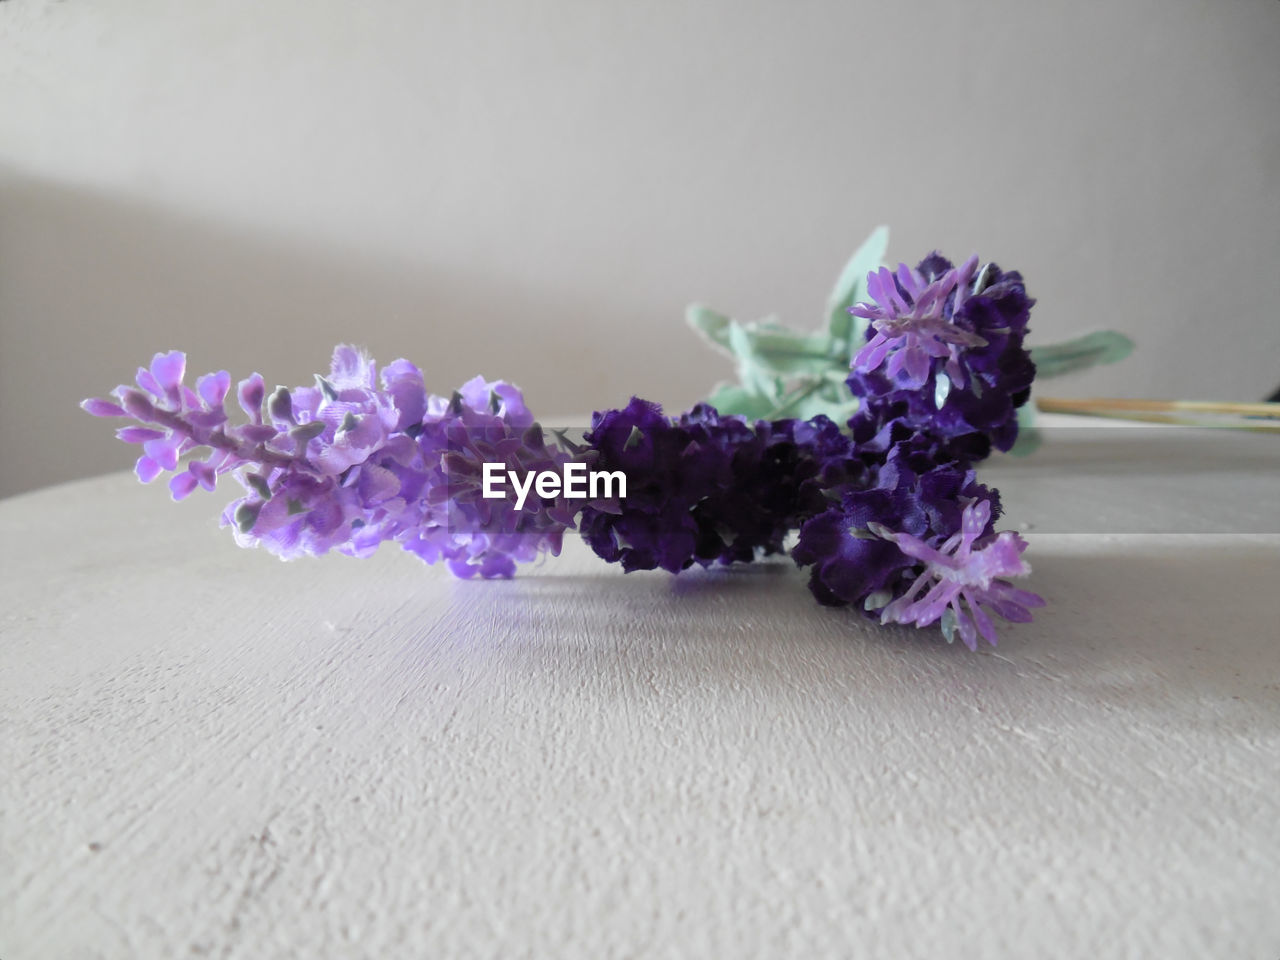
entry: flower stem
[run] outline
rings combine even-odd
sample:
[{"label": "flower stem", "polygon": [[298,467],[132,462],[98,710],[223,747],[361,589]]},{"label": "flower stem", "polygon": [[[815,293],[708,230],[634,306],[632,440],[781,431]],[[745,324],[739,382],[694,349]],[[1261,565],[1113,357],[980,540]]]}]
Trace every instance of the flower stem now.
[{"label": "flower stem", "polygon": [[1046,412],[1085,413],[1096,410],[1126,411],[1152,413],[1199,413],[1280,419],[1280,402],[1233,402],[1107,398],[1074,399],[1041,397],[1037,399],[1037,406]]},{"label": "flower stem", "polygon": [[209,430],[195,427],[176,413],[156,408],[154,412],[154,422],[187,435],[197,444],[228,452],[243,462],[256,462],[275,467],[286,468],[304,462],[300,458],[271,451],[263,444],[250,445],[229,436],[220,428]]},{"label": "flower stem", "polygon": [[[1194,401],[1178,401],[1106,398],[1078,399],[1036,397],[1036,407],[1043,412],[1072,414],[1097,417],[1268,433],[1280,432],[1280,423],[1261,423],[1257,420],[1280,420],[1280,403],[1249,403]],[[1203,415],[1207,415],[1231,419],[1205,419]],[[1179,414],[1198,414],[1203,416],[1193,417]]]}]

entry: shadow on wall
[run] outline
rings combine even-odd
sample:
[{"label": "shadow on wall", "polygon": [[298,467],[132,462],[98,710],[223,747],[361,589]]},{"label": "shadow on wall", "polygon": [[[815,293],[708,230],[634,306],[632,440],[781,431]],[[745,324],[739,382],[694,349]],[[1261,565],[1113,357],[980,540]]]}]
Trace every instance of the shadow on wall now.
[{"label": "shadow on wall", "polygon": [[[653,305],[587,301],[580,291],[528,290],[495,275],[461,274],[410,261],[396,263],[190,218],[140,202],[0,172],[0,406],[0,496],[131,466],[136,453],[113,438],[112,421],[95,421],[76,407],[85,396],[104,395],[159,350],[184,349],[190,375],[227,368],[236,380],[257,369],[271,385],[311,383],[313,374],[326,369],[333,344],[347,340],[368,347],[382,363],[403,355],[423,367],[430,390],[445,394],[476,373],[520,383],[535,413],[555,417],[625,402],[631,390],[674,404],[696,398],[664,395],[670,382],[701,383],[721,375],[696,348],[673,358],[671,367],[656,369],[643,364],[641,344],[653,327]],[[668,318],[674,336],[686,336],[678,312]]]}]

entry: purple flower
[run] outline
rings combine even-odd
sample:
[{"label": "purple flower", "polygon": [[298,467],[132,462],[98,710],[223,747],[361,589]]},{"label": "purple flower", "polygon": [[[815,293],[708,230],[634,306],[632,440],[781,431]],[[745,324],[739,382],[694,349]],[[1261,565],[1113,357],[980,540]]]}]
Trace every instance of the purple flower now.
[{"label": "purple flower", "polygon": [[119,439],[142,445],[143,452],[134,468],[141,481],[150,482],[163,472],[177,470],[179,458],[206,447],[211,452],[189,459],[186,471],[171,480],[170,487],[175,499],[181,499],[198,486],[209,487],[217,476],[236,468],[239,464],[259,457],[265,461],[284,463],[290,458],[287,452],[266,449],[262,442],[268,435],[251,427],[229,428],[222,401],[231,383],[226,372],[199,377],[194,391],[183,383],[185,372],[185,354],[175,351],[156,354],[149,367],[138,368],[135,387],[121,385],[112,392],[114,400],[88,399],[80,405],[94,416],[127,416],[147,426],[124,427],[116,432]]},{"label": "purple flower", "polygon": [[936,545],[960,530],[963,505],[970,498],[983,498],[999,509],[998,494],[976,482],[974,471],[961,461],[936,462],[936,450],[923,438],[912,437],[891,447],[883,462],[864,467],[861,476],[852,471],[848,481],[826,488],[827,508],[804,523],[792,555],[799,566],[812,566],[809,586],[818,601],[827,605],[866,605],[869,597],[883,593],[888,600],[903,584],[902,578],[917,562],[871,531],[873,523],[903,531]]},{"label": "purple flower", "polygon": [[[580,529],[592,549],[606,561],[621,563],[625,571],[660,568],[676,573],[698,561],[711,562],[726,547],[723,540],[696,517],[694,509],[712,493],[727,489],[734,480],[724,445],[709,441],[708,430],[693,431],[671,422],[657,405],[634,397],[625,408],[595,413],[586,440],[599,454],[598,469],[623,472],[627,478],[627,498],[614,504],[592,504],[583,509]],[[740,418],[732,418],[723,426],[749,436],[751,431]]]},{"label": "purple flower", "polygon": [[859,444],[869,442],[900,423],[899,435],[924,433],[936,439],[944,456],[978,460],[988,455],[992,447],[1009,450],[1017,436],[1016,408],[1026,402],[1036,368],[1023,344],[1033,300],[1028,297],[1020,275],[991,264],[977,271],[977,258],[971,258],[958,268],[934,252],[913,270],[901,264],[895,274],[884,269],[867,277],[874,304],[857,304],[850,312],[870,320],[867,343],[855,357],[847,384],[862,403],[849,425]]},{"label": "purple flower", "polygon": [[383,541],[394,541],[429,563],[444,560],[457,576],[510,577],[517,562],[532,560],[545,551],[556,552],[573,516],[562,503],[544,503],[533,496],[521,511],[501,501],[483,501],[465,475],[486,458],[518,468],[559,464],[568,456],[542,442],[517,387],[476,377],[450,398],[427,395],[420,369],[400,359],[379,373],[373,360],[352,346],[336,347],[328,376],[317,376],[315,385],[268,392],[257,373],[238,384],[235,397],[249,422],[232,426],[225,405],[231,379],[225,371],[199,378],[194,391],[182,384],[186,357],[179,352],[157,354],[150,367],[138,370],[137,387],[122,386],[113,391],[114,400],[86,400],[82,406],[96,416],[129,416],[142,424],[117,431],[120,438],[143,446],[136,473],[146,483],[165,471],[176,471],[169,488],[177,500],[199,487],[211,491],[222,474],[233,472],[247,493],[227,506],[222,518],[242,546],[260,546],[286,559],[336,550],[354,556],[369,556]]},{"label": "purple flower", "polygon": [[827,505],[820,490],[851,453],[850,443],[835,423],[822,416],[808,422],[789,420],[751,424],[739,416],[722,416],[712,407],[703,403],[672,421],[657,405],[635,398],[623,409],[595,413],[587,440],[598,454],[597,469],[622,471],[627,477],[627,499],[613,504],[587,504],[581,518],[581,532],[598,555],[607,561],[621,563],[626,571],[661,568],[674,573],[696,564],[745,562],[784,550],[784,538],[806,518]]},{"label": "purple flower", "polygon": [[887,358],[886,371],[889,377],[904,388],[919,389],[928,379],[935,359],[945,359],[947,369],[954,380],[962,377],[958,348],[986,346],[986,340],[954,321],[954,311],[962,308],[978,265],[976,254],[957,269],[947,268],[937,275],[926,275],[901,263],[895,273],[884,267],[867,275],[867,289],[874,302],[857,304],[848,312],[870,321],[870,340],[853,358],[853,369],[864,374],[876,370]]},{"label": "purple flower", "polygon": [[982,499],[965,504],[960,530],[935,548],[909,532],[896,532],[877,522],[868,525],[872,533],[895,546],[905,555],[926,565],[904,592],[881,609],[881,622],[912,623],[922,628],[940,620],[944,635],[950,643],[956,631],[971,650],[976,650],[977,635],[996,645],[995,628],[986,608],[1010,622],[1029,622],[1032,618],[1029,608],[1043,606],[1045,601],[1036,594],[1014,587],[1006,578],[1028,575],[1031,569],[1020,556],[1028,544],[1015,532],[990,533],[992,506],[988,500]]},{"label": "purple flower", "polygon": [[[109,399],[88,399],[81,405],[92,415],[132,418],[117,436],[143,447],[135,471],[145,483],[168,471],[173,498],[215,488],[219,477],[230,472],[246,491],[222,515],[240,545],[260,546],[286,559],[333,550],[363,558],[390,540],[428,563],[445,562],[458,577],[511,577],[517,565],[560,550],[564,533],[577,527],[598,556],[632,570],[746,562],[783,550],[789,533],[800,530],[791,556],[810,571],[810,589],[823,604],[855,604],[886,622],[940,624],[949,641],[956,631],[971,649],[979,635],[996,642],[990,613],[1024,621],[1043,600],[1007,582],[1028,572],[1018,535],[994,532],[999,494],[977,483],[971,462],[1014,441],[1014,407],[1025,401],[1035,369],[1022,345],[1031,304],[1018,275],[972,259],[957,269],[935,253],[916,267],[873,273],[867,286],[874,301],[852,311],[872,321],[867,345],[856,356],[848,382],[862,402],[847,434],[827,418],[751,422],[702,404],[672,419],[655,404],[633,398],[625,408],[595,413],[583,445],[545,437],[514,385],[475,377],[448,397],[427,394],[420,369],[401,359],[382,369],[356,347],[337,346],[328,373],[311,385],[270,391],[256,372],[235,386],[225,370],[184,385],[186,358],[181,352],[161,353]],[[485,464],[497,464],[515,478],[563,470],[571,462],[626,476],[627,496],[578,503],[525,486],[519,500],[485,498]],[[229,397],[244,415],[231,422]]]},{"label": "purple flower", "polygon": [[443,557],[457,576],[512,577],[517,563],[533,561],[544,552],[559,554],[564,532],[573,528],[580,504],[558,495],[544,500],[531,489],[525,503],[518,510],[513,500],[483,498],[483,463],[495,463],[520,475],[545,471],[560,473],[573,456],[554,442],[549,443],[524,404],[520,391],[509,384],[474,378],[449,399],[430,397],[416,443],[427,467],[421,479],[421,515],[398,535],[403,545],[429,563]]}]

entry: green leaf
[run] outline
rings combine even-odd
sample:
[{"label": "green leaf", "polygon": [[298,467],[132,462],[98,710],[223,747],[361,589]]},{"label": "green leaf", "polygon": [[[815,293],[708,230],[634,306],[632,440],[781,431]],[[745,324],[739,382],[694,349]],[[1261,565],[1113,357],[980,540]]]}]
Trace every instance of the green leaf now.
[{"label": "green leaf", "polygon": [[784,396],[768,413],[765,419],[793,418],[809,419],[821,413],[840,423],[846,422],[857,408],[857,402],[841,384],[839,389],[834,388],[826,376],[818,378],[810,377],[796,379],[790,382]]},{"label": "green leaf", "polygon": [[823,380],[815,378],[805,378],[799,382],[792,384],[790,388],[774,407],[769,412],[768,419],[777,419],[785,417],[800,417],[798,411],[810,405],[823,386]]},{"label": "green leaf", "polygon": [[815,393],[794,404],[792,409],[771,418],[775,419],[784,416],[807,420],[819,415],[825,415],[842,427],[857,411],[858,401],[847,395],[842,401],[823,394]]},{"label": "green leaf", "polygon": [[732,355],[729,345],[728,329],[732,322],[730,318],[699,304],[690,304],[686,309],[686,323],[711,346]]},{"label": "green leaf", "polygon": [[833,351],[831,340],[826,334],[799,334],[773,324],[765,325],[750,324],[743,327],[740,340],[750,344],[751,353],[755,361],[773,374],[783,377],[802,374],[821,375],[834,363],[844,363]]},{"label": "green leaf", "polygon": [[756,355],[753,342],[744,327],[736,321],[731,321],[728,328],[728,337],[729,347],[736,362],[736,369],[739,380],[743,386],[753,393],[771,395],[773,391],[770,383],[771,377]]},{"label": "green leaf", "polygon": [[829,333],[832,339],[848,345],[853,342],[855,335],[862,332],[863,324],[848,313],[848,309],[855,303],[866,299],[866,276],[870,271],[878,269],[882,264],[888,247],[889,231],[887,226],[880,226],[857,248],[841,272],[829,297],[827,307]]},{"label": "green leaf", "polygon": [[1018,434],[1015,442],[1009,453],[1015,456],[1026,456],[1035,452],[1042,445],[1042,435],[1035,425],[1036,419],[1036,409],[1033,400],[1029,399],[1025,404],[1017,409]]},{"label": "green leaf", "polygon": [[721,383],[713,390],[707,401],[721,413],[731,415],[740,415],[752,420],[767,418],[777,404],[768,398],[748,391],[738,384]]},{"label": "green leaf", "polygon": [[844,384],[855,342],[860,342],[866,326],[847,313],[852,303],[866,298],[866,274],[880,266],[888,244],[888,229],[880,226],[859,246],[844,268],[829,298],[827,329],[808,333],[796,332],[772,320],[744,324],[698,303],[686,308],[686,322],[707,344],[734,359],[738,385],[720,384],[709,399],[721,411],[755,418],[775,416],[801,416],[807,418],[823,413],[841,422],[851,416],[857,405]]},{"label": "green leaf", "polygon": [[1083,370],[1097,365],[1113,363],[1125,359],[1134,349],[1134,342],[1124,334],[1110,330],[1099,330],[1059,343],[1032,347],[1030,351],[1037,368],[1037,378],[1051,378]]},{"label": "green leaf", "polygon": [[944,637],[949,644],[954,642],[957,626],[957,616],[953,607],[948,606],[944,612],[940,620],[940,627]]}]

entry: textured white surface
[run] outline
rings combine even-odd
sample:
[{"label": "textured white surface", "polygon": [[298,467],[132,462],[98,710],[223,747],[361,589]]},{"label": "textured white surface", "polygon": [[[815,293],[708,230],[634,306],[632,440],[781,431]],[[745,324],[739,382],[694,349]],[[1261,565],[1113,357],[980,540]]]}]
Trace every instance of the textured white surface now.
[{"label": "textured white surface", "polygon": [[[289,564],[234,548],[208,498],[171,506],[163,492],[116,474],[0,502],[4,573],[0,605],[0,958],[113,957],[920,957],[1280,957],[1280,646],[1276,638],[1280,535],[1030,535],[1035,587],[1051,602],[1033,625],[1007,630],[1000,649],[973,654],[910,630],[879,630],[847,612],[818,608],[787,561],[733,571],[621,575],[578,545],[513,582],[460,582],[391,550],[363,563],[338,557]],[[1246,478],[1223,464],[1212,479],[1219,492]]]}]

